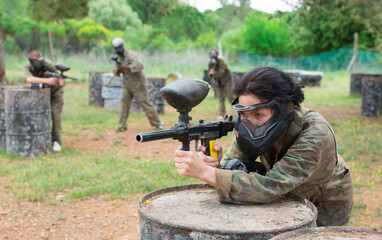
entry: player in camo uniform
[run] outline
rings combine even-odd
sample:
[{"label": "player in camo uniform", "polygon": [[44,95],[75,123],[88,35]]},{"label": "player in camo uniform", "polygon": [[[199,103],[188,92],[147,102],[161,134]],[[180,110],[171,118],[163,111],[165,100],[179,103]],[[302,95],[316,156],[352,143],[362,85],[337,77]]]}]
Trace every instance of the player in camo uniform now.
[{"label": "player in camo uniform", "polygon": [[232,92],[232,88],[233,80],[232,75],[227,65],[223,59],[218,56],[218,52],[215,48],[210,51],[210,60],[208,64],[209,75],[214,77],[214,84],[219,103],[219,118],[223,118],[226,113],[225,108],[225,95],[231,103],[235,99]]},{"label": "player in camo uniform", "polygon": [[[175,154],[175,164],[179,173],[185,176],[196,178],[216,187],[220,202],[230,202],[239,204],[268,203],[287,193],[291,193],[310,200],[318,209],[317,226],[343,225],[348,223],[353,205],[353,188],[351,175],[345,162],[337,153],[337,147],[334,132],[329,123],[318,113],[299,106],[304,99],[301,85],[294,82],[290,77],[274,68],[262,67],[253,69],[244,75],[241,80],[234,84],[233,91],[238,97],[231,105],[232,109],[238,112],[238,117],[234,139],[226,154],[222,159],[221,164],[229,169],[216,168],[216,159],[206,156],[202,152],[184,151],[178,149]],[[220,145],[216,145],[215,150],[219,151],[219,160],[221,157],[222,149]],[[261,166],[265,169],[262,174],[254,168]],[[259,157],[261,162],[255,161]]]},{"label": "player in camo uniform", "polygon": [[118,132],[127,131],[127,121],[129,112],[133,97],[135,98],[140,106],[145,112],[151,125],[155,127],[155,130],[160,130],[163,128],[163,124],[160,120],[156,111],[148,99],[147,89],[145,76],[142,71],[144,67],[134,52],[124,48],[123,39],[118,37],[113,39],[112,44],[115,51],[118,56],[118,59],[115,64],[113,71],[115,76],[123,75],[123,81],[119,106],[119,114],[120,118],[119,123],[119,127],[115,130]]},{"label": "player in camo uniform", "polygon": [[29,83],[42,84],[50,85],[50,96],[52,124],[52,135],[53,151],[61,151],[62,138],[61,134],[62,130],[61,125],[61,117],[64,101],[64,92],[63,88],[66,84],[65,80],[64,78],[44,77],[44,73],[47,71],[52,72],[59,73],[55,66],[53,62],[44,59],[43,55],[40,51],[36,50],[32,50],[29,54],[28,58],[29,62],[24,66],[25,76],[25,81]]}]

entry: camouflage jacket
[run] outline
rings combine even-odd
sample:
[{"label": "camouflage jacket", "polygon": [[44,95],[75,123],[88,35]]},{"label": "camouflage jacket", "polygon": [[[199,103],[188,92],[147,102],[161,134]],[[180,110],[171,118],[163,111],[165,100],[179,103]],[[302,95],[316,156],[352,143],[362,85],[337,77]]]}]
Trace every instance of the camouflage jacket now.
[{"label": "camouflage jacket", "polygon": [[[116,62],[114,66],[113,72],[115,76],[119,76],[121,74],[123,75],[124,81],[124,85],[132,89],[139,89],[143,87],[139,85],[146,85],[145,75],[144,75],[142,71],[144,67],[143,65],[137,56],[135,52],[126,49],[123,56],[118,56],[118,62],[122,63],[129,66],[131,68],[127,70],[118,70],[118,65]],[[143,90],[145,89],[144,87]]]},{"label": "camouflage jacket", "polygon": [[[247,173],[237,170],[228,170],[216,169],[217,191],[220,202],[231,202],[240,204],[259,203],[268,203],[286,193],[292,193],[309,200],[318,208],[317,226],[340,225],[346,224],[349,220],[353,202],[353,189],[351,176],[345,162],[337,153],[337,149],[334,132],[328,122],[317,112],[303,108],[295,107],[294,118],[283,138],[283,142],[277,152],[269,152],[259,157],[268,173],[264,176],[255,173]],[[238,149],[237,144],[234,140],[223,159],[221,164],[231,159],[243,159],[243,153]]]},{"label": "camouflage jacket", "polygon": [[[214,84],[217,86],[222,86],[226,85],[229,81],[233,81],[232,79],[232,75],[227,65],[222,58],[217,58],[216,61],[214,68],[215,70],[215,74],[213,75],[214,79]],[[212,65],[210,61],[208,64],[208,69],[211,69]]]},{"label": "camouflage jacket", "polygon": [[[46,70],[42,71],[39,71],[33,67],[31,63],[29,61],[24,67],[25,78],[31,75],[37,77],[44,78],[44,75],[45,71],[59,73],[59,72],[56,68],[54,63],[51,61],[45,58]],[[56,85],[52,86],[51,93],[61,89],[61,88],[59,85],[59,81],[57,81]]]}]

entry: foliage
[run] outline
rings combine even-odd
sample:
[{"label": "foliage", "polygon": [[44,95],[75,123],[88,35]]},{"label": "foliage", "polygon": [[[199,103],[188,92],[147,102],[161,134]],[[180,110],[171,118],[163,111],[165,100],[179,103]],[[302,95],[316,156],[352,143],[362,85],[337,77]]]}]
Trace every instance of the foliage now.
[{"label": "foliage", "polygon": [[3,15],[7,15],[12,17],[23,16],[27,15],[28,14],[28,10],[29,0],[1,0],[0,3],[0,11],[2,14]]},{"label": "foliage", "polygon": [[97,22],[104,25],[106,28],[123,30],[127,26],[131,26],[136,28],[140,28],[142,24],[139,18],[137,13],[132,10],[130,6],[127,5],[125,0],[92,0],[89,4],[89,17],[93,19]]},{"label": "foliage", "polygon": [[79,18],[87,16],[88,12],[88,0],[33,0],[31,5],[29,3],[29,9],[31,13],[33,18],[38,21],[44,20],[45,21],[54,21],[60,19],[75,18]]},{"label": "foliage", "polygon": [[288,55],[290,50],[290,39],[289,32],[287,27],[286,22],[283,18],[275,18],[269,17],[265,15],[260,15],[256,13],[253,13],[246,18],[246,26],[244,30],[242,35],[244,43],[243,49],[249,53],[257,55],[263,55],[284,56]]},{"label": "foliage", "polygon": [[354,37],[354,33],[359,32],[359,48],[362,49],[373,47],[375,43],[375,36],[371,35],[364,24],[359,17],[361,9],[350,2],[345,0],[335,0],[331,1],[321,0],[317,1],[305,0],[302,3],[302,7],[297,10],[293,23],[292,30],[293,34],[292,37],[294,44],[294,53],[299,56],[304,55],[310,55],[343,47],[349,47],[353,45]]},{"label": "foliage", "polygon": [[178,41],[186,38],[190,39],[194,41],[198,36],[199,34],[207,32],[210,28],[214,29],[214,24],[212,20],[201,13],[194,7],[188,6],[181,6],[177,8],[167,16],[161,19],[160,26],[168,30],[169,37],[175,41]]},{"label": "foliage", "polygon": [[173,42],[169,38],[167,35],[167,31],[164,29],[155,28],[148,34],[148,38],[147,40],[148,44],[146,46],[147,49],[152,50],[158,50],[171,49],[173,46]]},{"label": "foliage", "polygon": [[198,47],[206,47],[210,48],[215,47],[217,46],[217,42],[214,31],[213,32],[211,28],[210,31],[205,33],[200,34],[194,42],[194,45]]},{"label": "foliage", "polygon": [[144,24],[151,24],[155,26],[159,23],[161,18],[165,16],[166,16],[178,6],[178,0],[127,0],[128,3],[134,11],[138,13],[139,18],[141,19]]},{"label": "foliage", "polygon": [[244,51],[244,43],[243,34],[244,28],[238,28],[240,29],[229,30],[224,33],[220,38],[222,43],[223,48],[227,51],[232,52],[240,51]]}]

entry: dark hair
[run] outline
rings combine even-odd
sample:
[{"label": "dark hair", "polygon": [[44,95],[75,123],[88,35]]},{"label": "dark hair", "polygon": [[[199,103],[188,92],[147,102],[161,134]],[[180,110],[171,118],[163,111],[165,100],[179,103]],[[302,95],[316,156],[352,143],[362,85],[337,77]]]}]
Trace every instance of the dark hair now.
[{"label": "dark hair", "polygon": [[270,101],[275,99],[281,102],[287,102],[292,101],[294,105],[300,106],[300,104],[304,99],[304,94],[302,90],[304,86],[296,82],[288,75],[283,72],[271,67],[258,67],[260,68],[255,68],[248,72],[239,80],[235,82],[232,88],[235,95],[246,95],[251,94],[255,95],[261,99],[266,101]]}]

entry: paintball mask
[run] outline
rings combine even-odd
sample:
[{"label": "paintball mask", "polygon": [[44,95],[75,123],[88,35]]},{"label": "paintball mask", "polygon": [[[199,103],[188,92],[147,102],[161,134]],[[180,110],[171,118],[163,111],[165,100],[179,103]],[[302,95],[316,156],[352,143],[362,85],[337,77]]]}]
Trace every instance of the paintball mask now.
[{"label": "paintball mask", "polygon": [[[265,103],[256,104],[248,106],[247,105],[239,104],[238,97],[230,104],[232,109],[238,112],[239,117],[235,124],[236,140],[239,148],[243,153],[247,159],[255,159],[259,156],[269,151],[275,143],[286,131],[293,117],[293,111],[287,115],[286,103],[275,100]],[[259,110],[259,109],[268,108],[273,113],[271,118],[260,126],[256,126],[250,121],[246,119],[241,119],[241,113],[243,112]]]},{"label": "paintball mask", "polygon": [[34,58],[30,58],[29,56],[29,61],[34,68],[38,71],[42,71],[45,70],[46,65],[45,63],[43,55],[42,57],[36,59]]},{"label": "paintball mask", "polygon": [[124,39],[117,37],[113,39],[112,44],[113,47],[116,53],[117,54],[121,56],[124,54],[124,49],[125,51],[124,47],[123,40]]}]

